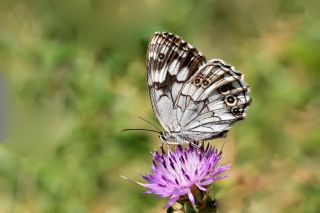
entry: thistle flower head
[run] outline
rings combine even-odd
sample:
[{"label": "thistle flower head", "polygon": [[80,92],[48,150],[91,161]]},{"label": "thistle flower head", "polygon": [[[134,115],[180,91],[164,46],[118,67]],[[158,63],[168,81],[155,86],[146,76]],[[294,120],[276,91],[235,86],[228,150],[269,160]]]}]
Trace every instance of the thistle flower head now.
[{"label": "thistle flower head", "polygon": [[195,205],[195,200],[194,193],[195,189],[202,191],[207,191],[209,185],[218,180],[227,177],[227,175],[221,176],[220,174],[231,168],[230,165],[221,166],[217,163],[221,158],[221,152],[208,144],[205,149],[203,144],[200,148],[196,148],[191,145],[185,148],[179,145],[172,151],[168,148],[167,153],[161,146],[161,152],[154,151],[153,156],[152,174],[148,174],[142,177],[148,182],[143,184],[142,185],[148,189],[147,193],[155,194],[163,198],[165,197],[169,197],[169,201],[166,206],[167,209],[180,199],[187,196],[191,203]]}]

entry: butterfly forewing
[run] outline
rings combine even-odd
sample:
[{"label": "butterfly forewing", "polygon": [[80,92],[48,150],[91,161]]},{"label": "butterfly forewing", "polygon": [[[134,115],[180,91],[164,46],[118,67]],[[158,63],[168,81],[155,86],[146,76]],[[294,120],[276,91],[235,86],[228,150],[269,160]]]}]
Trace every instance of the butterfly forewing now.
[{"label": "butterfly forewing", "polygon": [[149,43],[147,55],[147,69],[149,93],[154,111],[159,121],[166,131],[176,131],[180,128],[173,103],[175,102],[179,94],[184,83],[189,80],[199,68],[206,63],[206,59],[194,48],[191,45],[184,41],[179,37],[170,33],[155,33]]},{"label": "butterfly forewing", "polygon": [[182,141],[187,143],[219,137],[225,134],[233,123],[244,118],[246,114],[247,107],[250,103],[249,90],[247,85],[243,80],[243,75],[228,64],[221,60],[217,59],[213,59],[206,63],[205,57],[201,53],[179,37],[170,33],[155,33],[149,44],[147,56],[147,70],[149,91],[153,109],[159,121],[167,132],[174,132]]}]

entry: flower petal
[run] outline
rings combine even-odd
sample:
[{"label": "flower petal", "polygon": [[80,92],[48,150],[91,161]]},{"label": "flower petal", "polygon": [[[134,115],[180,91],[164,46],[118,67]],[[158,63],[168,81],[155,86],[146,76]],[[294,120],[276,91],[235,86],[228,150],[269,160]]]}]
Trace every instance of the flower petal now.
[{"label": "flower petal", "polygon": [[171,196],[168,202],[165,207],[166,208],[168,208],[172,206],[179,198],[179,196]]},{"label": "flower petal", "polygon": [[193,206],[195,205],[195,200],[193,195],[190,191],[188,194],[188,197]]},{"label": "flower petal", "polygon": [[196,187],[197,186],[199,190],[203,191],[207,191],[207,189],[202,186],[198,183],[196,183]]}]

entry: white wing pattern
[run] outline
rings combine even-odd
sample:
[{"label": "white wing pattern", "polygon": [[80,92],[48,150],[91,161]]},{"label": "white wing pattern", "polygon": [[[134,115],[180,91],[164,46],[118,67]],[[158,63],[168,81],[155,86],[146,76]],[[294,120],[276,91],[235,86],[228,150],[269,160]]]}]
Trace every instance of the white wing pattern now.
[{"label": "white wing pattern", "polygon": [[163,141],[170,144],[194,143],[219,137],[223,137],[234,122],[243,119],[246,115],[247,107],[251,102],[248,85],[244,82],[242,74],[223,61],[218,59],[213,59],[207,62],[205,58],[199,51],[176,35],[164,32],[166,33],[155,33],[149,43],[147,55],[147,67],[148,85],[150,97],[153,109],[160,123],[166,131],[159,136]]}]

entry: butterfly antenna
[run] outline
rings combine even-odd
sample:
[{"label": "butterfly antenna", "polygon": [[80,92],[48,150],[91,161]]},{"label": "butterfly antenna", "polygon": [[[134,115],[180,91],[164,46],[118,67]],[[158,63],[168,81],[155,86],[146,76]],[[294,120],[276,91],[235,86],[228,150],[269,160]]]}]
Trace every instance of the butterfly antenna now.
[{"label": "butterfly antenna", "polygon": [[159,131],[154,130],[150,129],[142,129],[136,128],[138,129],[134,128],[135,129],[131,128],[129,129],[125,129],[121,130],[121,132],[128,131],[147,131],[154,132],[160,134],[162,133]]},{"label": "butterfly antenna", "polygon": [[152,126],[160,132],[162,131],[155,125],[149,121],[139,116],[138,117],[138,118],[146,122]]}]

